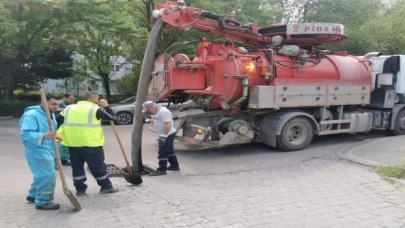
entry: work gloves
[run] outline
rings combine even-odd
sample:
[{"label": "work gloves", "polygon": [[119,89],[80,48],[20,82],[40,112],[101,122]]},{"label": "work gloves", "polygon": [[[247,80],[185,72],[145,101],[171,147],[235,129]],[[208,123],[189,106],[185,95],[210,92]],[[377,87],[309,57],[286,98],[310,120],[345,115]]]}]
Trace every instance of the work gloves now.
[{"label": "work gloves", "polygon": [[159,146],[163,146],[166,145],[167,137],[167,135],[163,135],[163,134],[159,136],[158,141]]}]

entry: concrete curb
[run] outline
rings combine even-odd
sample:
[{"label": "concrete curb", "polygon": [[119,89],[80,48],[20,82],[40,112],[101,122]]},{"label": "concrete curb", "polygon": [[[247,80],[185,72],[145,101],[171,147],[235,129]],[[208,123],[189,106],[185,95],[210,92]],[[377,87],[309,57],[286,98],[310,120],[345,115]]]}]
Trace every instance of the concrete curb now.
[{"label": "concrete curb", "polygon": [[0,121],[4,120],[13,119],[13,117],[11,116],[0,116]]},{"label": "concrete curb", "polygon": [[[384,137],[386,138],[370,139],[366,140],[357,144],[350,149],[349,150],[345,150],[343,149],[335,153],[343,159],[356,164],[360,164],[360,165],[369,167],[374,168],[378,166],[386,165],[388,165],[384,163],[371,160],[356,156],[354,153],[358,148],[367,144],[377,143],[387,141],[393,138],[391,137]],[[385,178],[391,181],[392,181],[393,184],[399,188],[405,188],[405,179],[400,179],[389,177],[385,177],[381,176],[381,178]]]},{"label": "concrete curb", "polygon": [[386,177],[395,183],[395,185],[401,188],[405,188],[405,179],[401,179]]},{"label": "concrete curb", "polygon": [[381,142],[389,140],[389,139],[393,137],[385,137],[387,138],[369,139],[361,142],[352,147],[351,149],[337,152],[336,154],[340,157],[351,162],[359,164],[370,167],[374,167],[384,165],[384,163],[367,159],[360,157],[356,156],[354,153],[358,148],[365,145],[366,144],[368,144],[376,142]]}]

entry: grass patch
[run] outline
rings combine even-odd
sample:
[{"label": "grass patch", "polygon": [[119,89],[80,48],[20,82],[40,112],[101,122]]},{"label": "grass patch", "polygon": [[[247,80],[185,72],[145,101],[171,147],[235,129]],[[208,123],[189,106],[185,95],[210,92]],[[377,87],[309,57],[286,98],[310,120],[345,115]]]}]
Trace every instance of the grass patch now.
[{"label": "grass patch", "polygon": [[375,172],[379,174],[384,177],[388,177],[400,179],[405,179],[405,164],[401,165],[393,166],[380,166],[375,168]]}]

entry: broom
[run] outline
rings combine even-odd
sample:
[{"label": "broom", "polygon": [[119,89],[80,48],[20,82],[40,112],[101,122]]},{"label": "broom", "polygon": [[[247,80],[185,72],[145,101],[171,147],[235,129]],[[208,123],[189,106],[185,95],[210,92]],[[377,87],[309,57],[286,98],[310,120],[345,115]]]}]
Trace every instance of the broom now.
[{"label": "broom", "polygon": [[[67,185],[65,177],[63,172],[61,160],[60,155],[55,137],[52,140],[59,169],[60,176],[62,183],[64,193],[70,201],[76,211],[80,211],[82,208],[80,204],[76,198],[73,194],[69,189]],[[48,105],[45,94],[43,89],[40,89],[41,98],[46,114],[49,127],[49,131],[52,132],[54,131],[53,125],[48,107]]]}]

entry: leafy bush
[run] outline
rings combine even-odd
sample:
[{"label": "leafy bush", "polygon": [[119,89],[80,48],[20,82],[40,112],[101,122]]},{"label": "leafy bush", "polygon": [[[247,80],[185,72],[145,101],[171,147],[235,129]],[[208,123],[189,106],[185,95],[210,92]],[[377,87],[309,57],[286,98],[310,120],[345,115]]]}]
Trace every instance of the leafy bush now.
[{"label": "leafy bush", "polygon": [[137,92],[139,79],[140,70],[138,66],[135,66],[133,70],[134,71],[127,75],[117,80],[116,89],[118,93],[125,95],[128,97],[133,96],[135,96]]},{"label": "leafy bush", "polygon": [[20,93],[14,93],[15,95],[15,99],[19,101],[26,101],[35,102],[39,102],[41,99],[40,93],[36,91],[30,91],[32,92]]},{"label": "leafy bush", "polygon": [[[37,102],[38,103],[40,102],[41,98],[39,91],[36,91],[24,92],[21,90],[16,90],[15,92],[14,90],[15,99],[19,101]],[[55,92],[57,93],[52,93],[62,98],[63,97],[63,93],[61,92]]]},{"label": "leafy bush", "polygon": [[[0,100],[0,116],[7,116],[20,117],[23,113],[25,108],[29,106],[36,105],[38,105],[41,101],[41,97],[39,91],[23,92],[25,91],[19,90],[15,90],[14,93],[16,101]],[[58,92],[60,93],[54,93],[62,98],[63,94],[63,93]]]},{"label": "leafy bush", "polygon": [[23,114],[26,107],[39,104],[39,102],[25,101],[10,101],[0,100],[0,116],[8,116],[19,117]]}]

